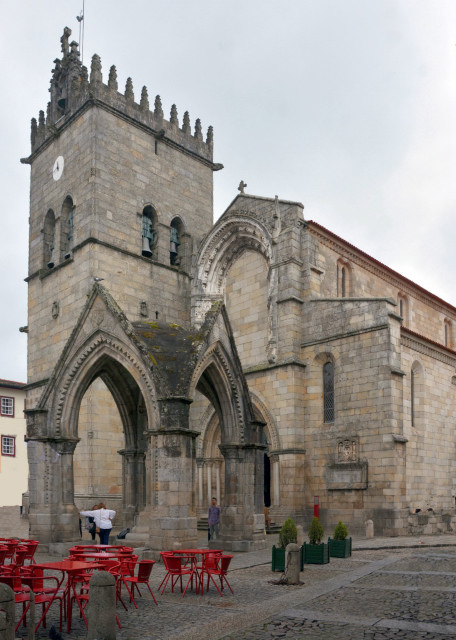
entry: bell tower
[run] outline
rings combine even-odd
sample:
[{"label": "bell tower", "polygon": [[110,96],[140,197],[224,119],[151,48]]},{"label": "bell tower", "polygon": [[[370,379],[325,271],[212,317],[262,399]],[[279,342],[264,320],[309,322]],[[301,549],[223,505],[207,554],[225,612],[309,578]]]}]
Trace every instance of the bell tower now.
[{"label": "bell tower", "polygon": [[29,259],[28,378],[31,385],[29,404],[39,397],[41,387],[51,374],[94,282],[100,279],[131,321],[161,320],[187,326],[190,322],[190,274],[193,256],[201,239],[213,225],[213,172],[223,167],[213,162],[213,130],[210,126],[204,139],[200,119],[192,125],[187,111],[180,120],[176,106],[172,104],[169,119],[165,119],[161,99],[157,95],[151,108],[146,87],[141,90],[140,99],[136,101],[132,80],[128,78],[123,92],[119,91],[116,68],[112,65],[105,82],[99,55],[93,55],[90,71],[81,64],[77,42],[70,41],[71,30],[66,27],[61,38],[61,57],[54,61],[48,106],[31,125],[31,155],[21,161],[31,165]]}]

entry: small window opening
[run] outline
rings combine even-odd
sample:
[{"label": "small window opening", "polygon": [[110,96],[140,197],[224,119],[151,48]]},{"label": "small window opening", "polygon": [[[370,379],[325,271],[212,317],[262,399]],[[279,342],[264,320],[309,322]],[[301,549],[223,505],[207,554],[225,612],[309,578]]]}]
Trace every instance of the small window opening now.
[{"label": "small window opening", "polygon": [[335,414],[334,409],[334,367],[331,362],[327,362],[323,368],[323,394],[324,416],[324,423],[333,423]]}]

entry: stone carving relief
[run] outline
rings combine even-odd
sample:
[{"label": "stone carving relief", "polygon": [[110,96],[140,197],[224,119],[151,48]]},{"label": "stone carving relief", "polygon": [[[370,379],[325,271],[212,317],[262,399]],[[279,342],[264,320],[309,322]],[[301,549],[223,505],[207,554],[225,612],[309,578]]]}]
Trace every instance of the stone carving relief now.
[{"label": "stone carving relief", "polygon": [[337,447],[337,462],[353,462],[357,461],[357,442],[354,440],[344,439],[346,440],[339,441]]}]

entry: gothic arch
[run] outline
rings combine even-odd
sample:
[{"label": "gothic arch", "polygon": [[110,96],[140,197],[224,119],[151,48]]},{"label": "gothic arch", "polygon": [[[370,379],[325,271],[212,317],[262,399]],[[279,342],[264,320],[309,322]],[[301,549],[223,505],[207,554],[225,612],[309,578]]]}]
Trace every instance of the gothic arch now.
[{"label": "gothic arch", "polygon": [[265,227],[256,220],[237,215],[220,222],[208,236],[203,243],[198,256],[198,269],[197,273],[198,283],[204,293],[211,295],[222,295],[224,288],[224,278],[230,266],[237,256],[246,249],[252,249],[260,252],[265,258],[270,268],[273,254],[271,237]]},{"label": "gothic arch", "polygon": [[276,451],[281,448],[278,427],[274,415],[269,410],[264,402],[257,393],[250,391],[250,394],[255,414],[257,414],[259,418],[266,423],[264,428],[267,433],[267,438],[270,451]]},{"label": "gothic arch", "polygon": [[[119,339],[100,330],[77,350],[63,369],[60,378],[55,385],[56,392],[53,403],[54,415],[54,435],[59,436],[75,436],[77,432],[77,422],[80,403],[85,392],[92,381],[100,374],[110,390],[119,409],[125,427],[128,423],[128,407],[132,401],[132,380],[136,383],[144,399],[146,411],[149,421],[157,423],[157,411],[155,401],[155,389],[144,367],[136,355]],[[121,399],[125,392],[129,401],[126,405]],[[126,437],[131,437],[130,430],[126,430]],[[119,371],[125,371],[128,375],[121,375]]]},{"label": "gothic arch", "polygon": [[258,252],[265,258],[268,272],[267,311],[267,359],[271,363],[276,361],[276,329],[277,269],[271,269],[274,254],[272,239],[266,227],[256,220],[247,216],[236,214],[220,220],[202,243],[197,260],[197,274],[193,292],[192,317],[193,323],[197,325],[202,322],[214,299],[225,297],[226,275],[234,261],[241,256],[243,252],[249,250]]},{"label": "gothic arch", "polygon": [[209,347],[203,359],[195,369],[190,386],[190,396],[192,397],[196,388],[209,399],[218,415],[221,428],[222,442],[243,444],[245,439],[245,424],[243,398],[242,390],[238,382],[235,370],[223,346],[219,341]]}]

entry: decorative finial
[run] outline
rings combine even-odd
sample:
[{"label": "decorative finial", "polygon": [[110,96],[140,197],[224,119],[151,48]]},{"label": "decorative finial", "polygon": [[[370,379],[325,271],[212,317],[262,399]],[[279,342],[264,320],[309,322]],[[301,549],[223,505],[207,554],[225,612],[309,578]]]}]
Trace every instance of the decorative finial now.
[{"label": "decorative finial", "polygon": [[141,93],[140,105],[140,109],[144,111],[149,111],[149,103],[147,87],[143,86]]},{"label": "decorative finial", "polygon": [[90,80],[90,84],[92,85],[99,82],[102,83],[101,60],[98,54],[94,54],[92,58],[91,67]]},{"label": "decorative finial", "polygon": [[69,36],[70,38],[72,32],[70,28],[66,27],[65,26],[62,37],[60,38],[61,46],[61,50],[64,58],[65,57],[66,57],[68,53],[69,49]]},{"label": "decorative finial", "polygon": [[85,91],[88,87],[88,70],[86,66],[82,66],[81,71],[81,91]]},{"label": "decorative finial", "polygon": [[116,66],[114,65],[113,64],[110,68],[108,82],[108,87],[113,91],[117,91],[118,89],[117,74]]},{"label": "decorative finial", "polygon": [[31,121],[31,141],[32,151],[35,145],[37,133],[37,122],[36,118],[32,118]]},{"label": "decorative finial", "polygon": [[245,193],[245,189],[248,185],[242,179],[240,183],[239,182],[238,190],[239,190],[241,194],[243,194]]},{"label": "decorative finial", "polygon": [[125,93],[125,97],[127,101],[129,101],[134,102],[134,98],[133,85],[131,77],[128,77],[126,82]]},{"label": "decorative finial", "polygon": [[206,142],[208,145],[212,145],[213,143],[213,126],[209,126],[207,132]]},{"label": "decorative finial", "polygon": [[158,94],[155,98],[154,107],[154,114],[156,118],[161,119],[164,117],[162,106],[161,99],[159,95]]},{"label": "decorative finial", "polygon": [[179,125],[178,119],[178,115],[177,108],[175,104],[174,103],[171,107],[170,116],[170,123],[178,127]]},{"label": "decorative finial", "polygon": [[186,134],[191,134],[190,118],[189,113],[187,110],[184,114],[183,121],[182,131]]},{"label": "decorative finial", "polygon": [[195,131],[194,135],[198,140],[202,141],[203,139],[202,133],[201,120],[198,118],[195,122]]}]

